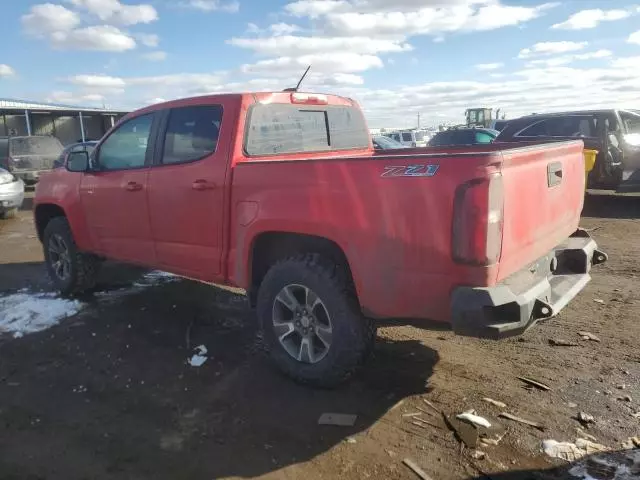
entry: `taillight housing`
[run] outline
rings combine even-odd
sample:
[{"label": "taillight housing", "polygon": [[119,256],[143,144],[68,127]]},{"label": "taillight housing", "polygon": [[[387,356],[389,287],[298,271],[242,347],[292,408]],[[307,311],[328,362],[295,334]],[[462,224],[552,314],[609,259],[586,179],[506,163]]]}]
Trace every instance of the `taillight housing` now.
[{"label": "taillight housing", "polygon": [[500,257],[502,246],[504,194],[502,175],[497,173],[485,178],[475,179],[461,185],[457,188],[454,201],[453,225],[452,234],[452,253],[454,261],[461,263],[484,266],[497,263]]}]

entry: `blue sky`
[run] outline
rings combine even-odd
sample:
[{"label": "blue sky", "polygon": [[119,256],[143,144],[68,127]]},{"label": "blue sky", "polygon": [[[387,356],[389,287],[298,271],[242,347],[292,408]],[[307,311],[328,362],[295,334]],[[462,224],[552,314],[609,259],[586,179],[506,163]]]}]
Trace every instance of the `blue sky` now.
[{"label": "blue sky", "polygon": [[499,0],[293,0],[285,1],[221,0],[79,0],[21,1],[4,2],[2,20],[4,47],[0,51],[0,96],[60,103],[132,109],[165,99],[219,92],[280,89],[294,84],[308,63],[313,64],[305,88],[352,96],[361,102],[372,126],[410,126],[419,112],[427,123],[462,120],[465,108],[477,106],[500,107],[510,116],[538,111],[609,106],[640,107],[640,5],[618,0],[569,1]]}]

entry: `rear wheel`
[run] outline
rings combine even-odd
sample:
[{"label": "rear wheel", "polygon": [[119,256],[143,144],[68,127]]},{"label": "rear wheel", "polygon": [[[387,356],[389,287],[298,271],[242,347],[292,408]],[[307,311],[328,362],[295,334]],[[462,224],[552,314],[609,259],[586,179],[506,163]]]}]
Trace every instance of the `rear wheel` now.
[{"label": "rear wheel", "polygon": [[68,221],[63,217],[56,217],[49,222],[44,230],[43,241],[45,263],[50,277],[56,289],[66,295],[80,293],[94,287],[100,262],[95,256],[79,251],[75,243]]},{"label": "rear wheel", "polygon": [[375,338],[375,327],[372,321],[362,315],[353,290],[344,273],[337,266],[322,261],[318,255],[306,255],[287,259],[273,266],[265,277],[258,292],[257,311],[272,358],[281,370],[296,381],[323,387],[335,386],[349,377],[366,356]]}]

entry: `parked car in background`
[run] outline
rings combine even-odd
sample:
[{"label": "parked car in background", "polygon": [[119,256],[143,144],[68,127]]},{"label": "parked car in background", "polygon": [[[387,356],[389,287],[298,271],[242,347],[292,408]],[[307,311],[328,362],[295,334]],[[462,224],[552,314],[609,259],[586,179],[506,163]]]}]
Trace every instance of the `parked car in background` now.
[{"label": "parked car in background", "polygon": [[423,130],[408,130],[404,131],[400,131],[396,132],[386,133],[384,135],[398,142],[407,147],[425,147],[430,137],[430,135],[427,131]]},{"label": "parked car in background", "polygon": [[13,217],[21,206],[24,199],[24,184],[22,180],[5,169],[0,168],[0,218],[4,219]]},{"label": "parked car in background", "polygon": [[493,142],[500,132],[486,128],[466,127],[461,128],[453,128],[436,133],[428,143],[428,146],[433,147],[445,146],[462,145],[488,144]]},{"label": "parked car in background", "polygon": [[66,146],[58,158],[54,163],[54,168],[59,168],[65,165],[67,160],[70,153],[84,151],[88,153],[91,153],[98,143],[98,141],[85,141]]},{"label": "parked car in background", "polygon": [[382,135],[373,135],[372,138],[372,142],[375,150],[383,150],[398,149],[409,148],[401,143],[386,136]]},{"label": "parked car in background", "polygon": [[497,138],[496,142],[544,142],[580,139],[584,142],[585,148],[598,151],[595,166],[589,176],[589,186],[593,188],[608,188],[623,191],[640,191],[640,111],[607,109],[600,110],[565,112],[532,115],[511,120]]},{"label": "parked car in background", "polygon": [[396,318],[450,322],[457,334],[495,338],[520,334],[538,321],[554,316],[589,282],[591,267],[607,260],[587,232],[578,228],[584,197],[582,141],[527,147],[506,144],[434,149],[429,152],[395,149],[374,153],[364,117],[356,102],[340,96],[295,92],[262,92],[205,96],[157,104],[129,114],[104,137],[90,156],[84,151],[70,153],[66,166],[42,177],[34,201],[35,226],[54,287],[67,295],[81,292],[93,287],[101,260],[107,258],[159,269],[192,279],[242,288],[255,308],[265,342],[275,363],[288,375],[302,382],[331,387],[349,376],[371,350],[376,334],[375,319]]},{"label": "parked car in background", "polygon": [[55,162],[59,157],[63,150],[63,146],[58,139],[52,136],[13,136],[11,137],[0,137],[0,167],[7,170],[23,180],[28,185],[34,185],[38,180],[41,172],[50,171],[53,167]]}]

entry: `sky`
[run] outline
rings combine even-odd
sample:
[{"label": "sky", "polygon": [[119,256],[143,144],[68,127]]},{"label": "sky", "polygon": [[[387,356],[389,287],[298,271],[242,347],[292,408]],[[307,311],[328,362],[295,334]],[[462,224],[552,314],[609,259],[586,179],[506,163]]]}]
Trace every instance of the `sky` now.
[{"label": "sky", "polygon": [[478,107],[499,108],[509,119],[528,113],[569,109],[607,107],[640,108],[640,3],[620,0],[578,0],[557,2],[541,0],[70,0],[51,0],[50,4],[35,0],[3,0],[0,22],[4,42],[0,52],[0,97],[75,105],[131,109],[180,97],[228,92],[278,90],[295,85],[308,64],[312,67],[300,90],[340,94],[356,99],[363,108],[370,127],[414,127],[419,113],[423,125],[436,125],[442,122],[464,122],[464,109]]}]

